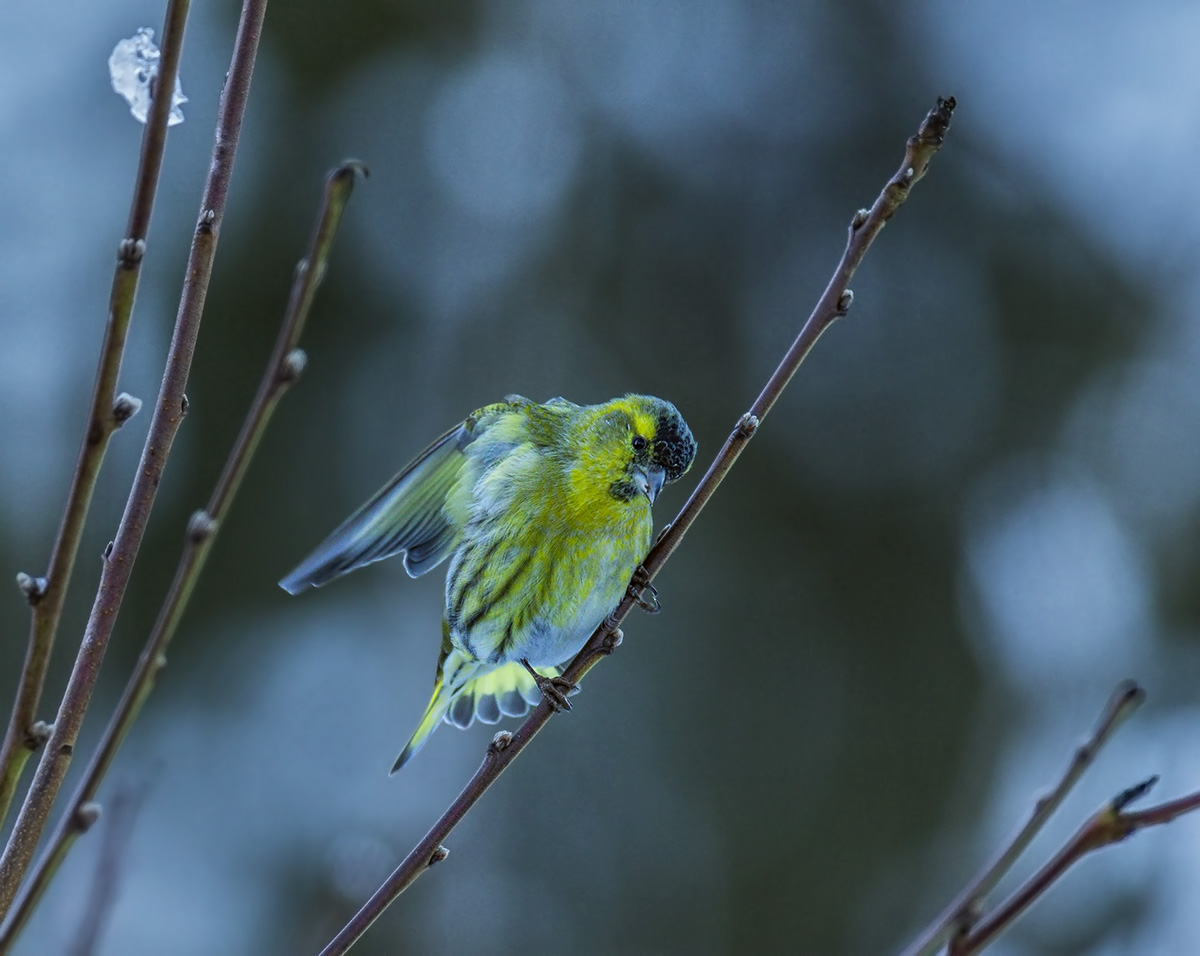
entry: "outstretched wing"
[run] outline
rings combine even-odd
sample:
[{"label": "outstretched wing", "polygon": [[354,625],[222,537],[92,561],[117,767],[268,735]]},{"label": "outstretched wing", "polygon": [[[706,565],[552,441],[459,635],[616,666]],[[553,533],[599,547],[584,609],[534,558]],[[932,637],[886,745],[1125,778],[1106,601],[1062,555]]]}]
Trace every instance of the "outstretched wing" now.
[{"label": "outstretched wing", "polygon": [[332,533],[311,555],[279,582],[281,587],[293,595],[309,586],[318,587],[354,569],[404,551],[404,567],[412,578],[427,572],[447,557],[456,543],[459,531],[442,508],[468,457],[462,451],[475,437],[472,419],[440,437]]}]

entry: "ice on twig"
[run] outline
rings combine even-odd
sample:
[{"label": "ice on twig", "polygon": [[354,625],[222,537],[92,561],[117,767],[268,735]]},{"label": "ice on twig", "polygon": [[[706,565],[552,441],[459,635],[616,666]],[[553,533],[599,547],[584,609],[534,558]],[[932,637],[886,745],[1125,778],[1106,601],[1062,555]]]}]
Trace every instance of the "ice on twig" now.
[{"label": "ice on twig", "polygon": [[[159,72],[160,51],[153,41],[153,29],[141,28],[133,37],[119,41],[112,52],[108,62],[113,89],[129,103],[132,115],[141,123],[145,123],[152,99],[151,84]],[[176,76],[172,105],[167,125],[175,125],[182,122],[184,118],[180,105],[188,100],[183,93],[178,76]]]}]

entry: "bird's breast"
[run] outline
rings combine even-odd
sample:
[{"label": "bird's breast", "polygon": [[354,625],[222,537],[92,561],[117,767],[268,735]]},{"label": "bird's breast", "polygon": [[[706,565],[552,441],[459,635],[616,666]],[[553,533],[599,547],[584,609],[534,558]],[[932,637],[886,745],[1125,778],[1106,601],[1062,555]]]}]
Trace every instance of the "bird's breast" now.
[{"label": "bird's breast", "polygon": [[525,516],[525,521],[508,524],[503,531],[479,528],[476,535],[468,534],[452,560],[447,578],[446,607],[452,641],[465,655],[495,663],[526,659],[535,667],[564,663],[578,652],[597,625],[620,602],[632,574],[649,549],[652,525],[647,501],[644,508],[626,506],[611,515],[590,514],[581,522],[562,509],[548,508]]}]

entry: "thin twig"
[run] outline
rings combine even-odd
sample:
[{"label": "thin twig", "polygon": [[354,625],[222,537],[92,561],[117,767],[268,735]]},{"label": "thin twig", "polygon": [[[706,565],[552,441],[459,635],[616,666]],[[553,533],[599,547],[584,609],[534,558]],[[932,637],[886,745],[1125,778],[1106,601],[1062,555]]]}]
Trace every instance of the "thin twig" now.
[{"label": "thin twig", "polygon": [[[875,237],[908,196],[912,186],[925,174],[929,162],[942,144],[956,104],[953,97],[938,100],[937,106],[927,114],[916,135],[908,140],[904,161],[869,210],[860,210],[851,221],[846,249],[817,305],[749,411],[742,416],[678,516],[661,535],[644,562],[645,581],[652,579],[676,548],[823,331],[847,312],[853,297],[847,285]],[[544,699],[514,733],[497,733],[479,769],[424,838],[322,952],[321,956],[338,956],[349,949],[391,902],[431,866],[445,858],[448,851],[441,845],[460,820],[553,715],[551,704]],[[622,639],[619,626],[635,604],[632,587],[610,616],[601,624],[563,674],[568,681],[578,682],[598,661],[612,652]]]},{"label": "thin twig", "polygon": [[123,857],[131,840],[135,822],[149,789],[148,782],[139,786],[121,790],[114,798],[104,815],[104,831],[94,877],[85,910],[69,956],[91,956],[98,950],[118,894],[123,868]]},{"label": "thin twig", "polygon": [[1137,812],[1126,812],[1126,807],[1146,794],[1158,780],[1156,776],[1121,793],[1093,815],[1054,857],[975,927],[971,932],[955,940],[951,949],[952,956],[971,956],[988,946],[1075,864],[1092,852],[1123,841],[1140,830],[1168,823],[1180,816],[1200,809],[1200,791],[1175,800]]},{"label": "thin twig", "polygon": [[903,952],[900,956],[930,956],[949,938],[962,935],[976,921],[983,900],[1009,871],[1094,761],[1100,750],[1115,731],[1145,700],[1145,691],[1133,681],[1124,681],[1115,689],[1091,734],[1076,750],[1062,776],[1050,792],[1038,799],[1028,820],[994,859],[977,874],[946,908]]},{"label": "thin twig", "polygon": [[308,252],[298,264],[284,319],[257,393],[205,509],[192,515],[176,574],[137,665],[85,773],[48,844],[14,902],[9,920],[0,931],[0,953],[10,938],[17,938],[80,831],[77,821],[80,809],[94,801],[101,783],[166,661],[166,652],[247,467],[278,402],[303,371],[305,356],[297,346],[317,289],[324,276],[331,248],[344,209],[356,179],[367,174],[365,165],[351,159],[330,172]]},{"label": "thin twig", "polygon": [[[91,499],[110,437],[141,404],[132,399],[118,404],[116,387],[139,278],[166,142],[171,96],[154,96],[144,130],[140,159],[125,237],[121,242],[111,288],[108,319],[83,440],[45,577],[17,576],[32,606],[30,635],[18,690],[0,754],[0,829],[7,816],[16,787],[27,760],[49,736],[37,726],[36,716],[60,618]],[[170,0],[165,16],[156,88],[174,90],[190,0]]]},{"label": "thin twig", "polygon": [[136,558],[172,444],[187,408],[184,390],[191,365],[221,225],[267,0],[244,0],[231,66],[221,98],[212,159],[187,265],[179,309],[160,390],[138,468],[113,545],[106,552],[97,594],[53,729],[0,862],[0,920],[7,913],[45,827],[53,803],[62,784]]}]

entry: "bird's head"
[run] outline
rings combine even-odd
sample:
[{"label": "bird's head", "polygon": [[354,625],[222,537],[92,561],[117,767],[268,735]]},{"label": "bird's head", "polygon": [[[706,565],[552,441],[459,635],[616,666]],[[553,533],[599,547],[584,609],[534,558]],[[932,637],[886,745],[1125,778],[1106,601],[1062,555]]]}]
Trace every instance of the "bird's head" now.
[{"label": "bird's head", "polygon": [[673,404],[655,397],[630,394],[592,408],[583,450],[588,472],[603,481],[608,495],[620,501],[635,501],[642,495],[652,504],[665,483],[678,479],[689,469],[695,456],[696,443],[688,426]]}]

